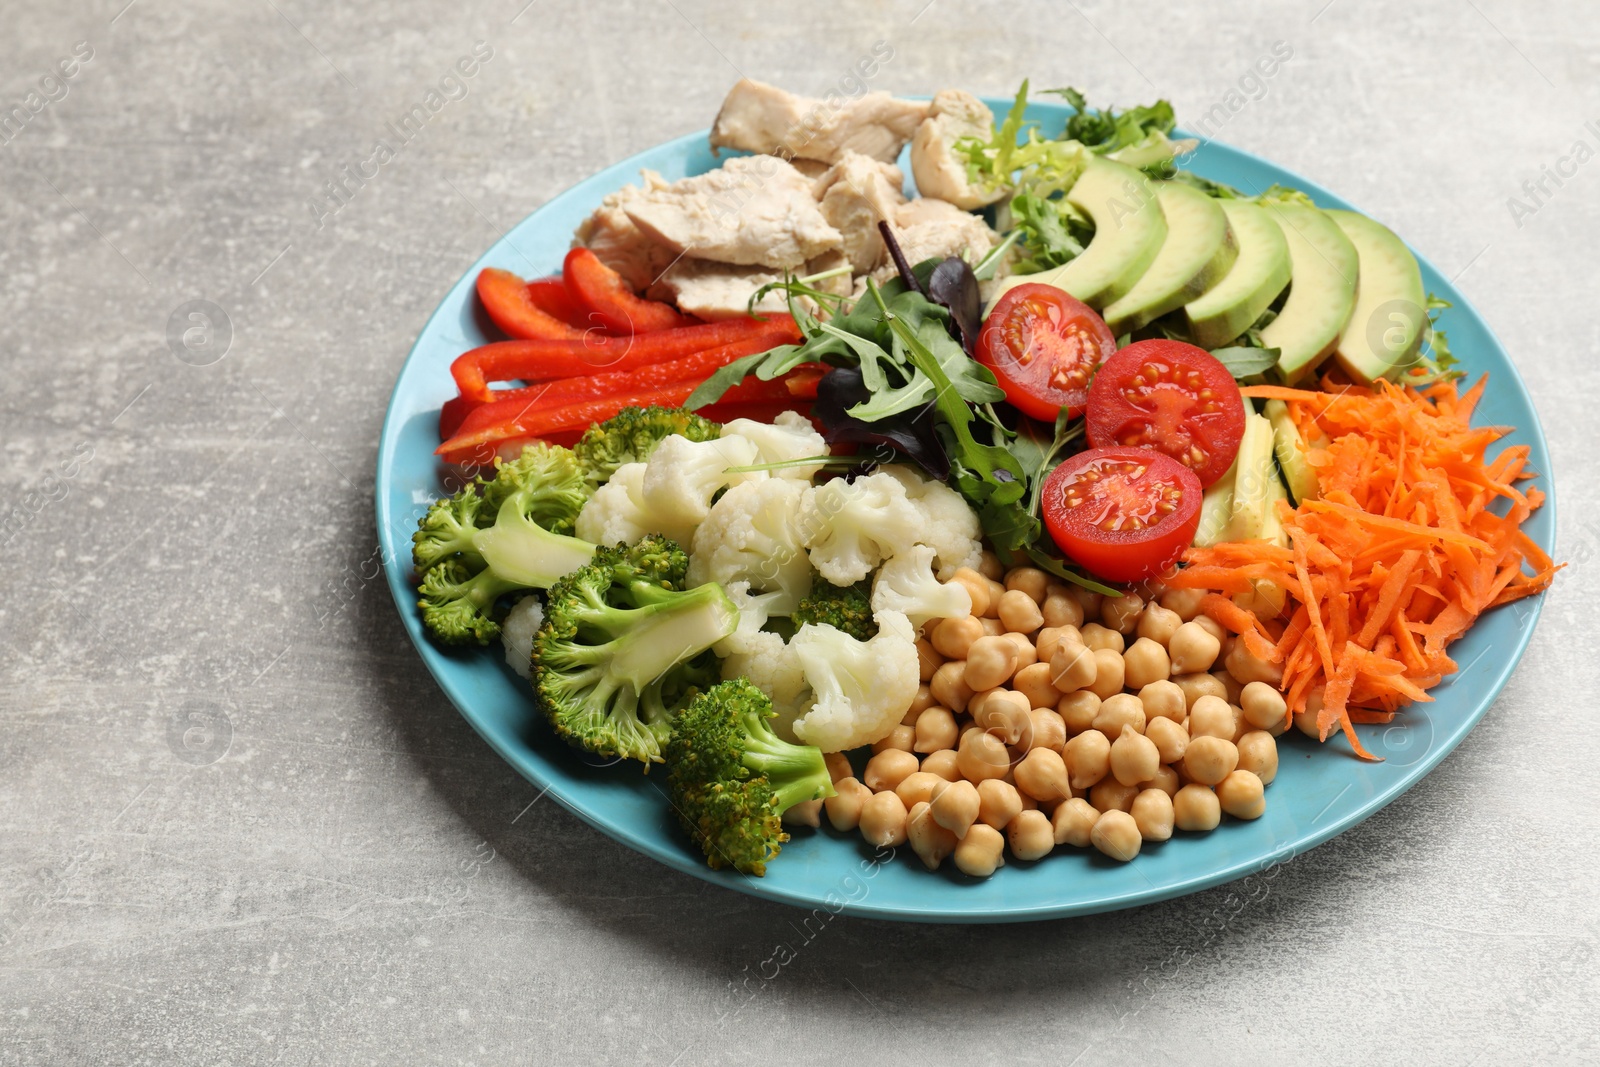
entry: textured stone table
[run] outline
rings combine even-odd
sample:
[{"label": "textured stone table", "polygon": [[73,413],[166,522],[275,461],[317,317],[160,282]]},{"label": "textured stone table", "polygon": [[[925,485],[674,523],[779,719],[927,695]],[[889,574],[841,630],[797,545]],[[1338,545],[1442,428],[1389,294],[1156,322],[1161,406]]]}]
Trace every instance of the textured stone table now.
[{"label": "textured stone table", "polygon": [[[1581,5],[1475,0],[1215,4],[877,2],[796,6],[803,23],[725,0],[580,5],[562,0],[310,4],[305,0],[101,0],[5,7],[0,108],[20,107],[0,142],[0,513],[5,515],[0,624],[0,1064],[649,1062],[1548,1063],[1593,1061],[1599,797],[1590,745],[1597,705],[1593,604],[1600,592],[1600,512],[1582,471],[1596,442],[1596,269],[1600,27]],[[568,184],[632,152],[705,125],[740,71],[817,94],[839,84],[879,40],[893,47],[873,85],[905,92],[1073,83],[1118,103],[1169,95],[1184,120],[1224,104],[1210,132],[1324,182],[1396,227],[1465,289],[1514,354],[1543,415],[1561,480],[1562,577],[1522,667],[1479,729],[1429,779],[1377,817],[1243,890],[1224,888],[1132,912],[1013,928],[939,928],[836,919],[746,1005],[745,984],[779,943],[797,941],[795,911],[710,887],[622,849],[536,795],[452,711],[409,647],[376,569],[371,495],[377,430],[401,357],[447,287],[508,227]],[[1278,41],[1293,52],[1269,80],[1248,73]]]}]

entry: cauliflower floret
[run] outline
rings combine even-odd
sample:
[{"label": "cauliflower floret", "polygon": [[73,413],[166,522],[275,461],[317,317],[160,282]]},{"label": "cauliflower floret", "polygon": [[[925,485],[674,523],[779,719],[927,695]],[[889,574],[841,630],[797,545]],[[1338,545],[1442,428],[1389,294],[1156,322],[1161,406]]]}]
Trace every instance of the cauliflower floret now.
[{"label": "cauliflower floret", "polygon": [[914,628],[919,629],[930,619],[968,616],[971,612],[972,600],[965,586],[956,582],[941,583],[935,576],[933,569],[935,550],[928,545],[918,545],[884,563],[875,578],[871,598],[871,606],[875,614],[886,611],[898,612],[906,615]]},{"label": "cauliflower floret", "polygon": [[752,594],[748,582],[736,581],[725,587],[726,593],[739,609],[739,623],[735,633],[713,645],[713,651],[722,659],[721,670],[723,679],[746,678],[770,697],[777,715],[772,724],[781,737],[792,742],[798,741],[792,730],[794,720],[811,707],[812,697],[798,658],[780,635],[763,629],[775,601],[785,595],[781,592]]},{"label": "cauliflower floret", "polygon": [[707,517],[713,496],[723,487],[767,477],[764,473],[728,474],[727,468],[754,465],[757,461],[758,449],[754,442],[739,436],[725,437],[712,441],[694,442],[675,434],[664,438],[646,463],[638,501],[654,522],[680,526],[696,526]]},{"label": "cauliflower floret", "polygon": [[618,467],[607,482],[598,487],[579,513],[575,523],[575,535],[581,539],[600,545],[614,545],[620,542],[631,544],[650,533],[659,533],[687,546],[691,541],[696,527],[691,523],[667,522],[647,510],[643,502],[642,489],[646,471],[646,463],[634,462]]},{"label": "cauliflower floret", "polygon": [[977,514],[959,493],[942,482],[926,478],[913,469],[902,465],[885,465],[879,470],[899,480],[906,489],[907,497],[922,514],[917,541],[933,548],[937,557],[937,577],[946,582],[962,567],[978,568],[981,561],[981,523]]},{"label": "cauliflower floret", "polygon": [[803,625],[789,644],[790,651],[797,656],[816,702],[792,727],[798,739],[828,752],[842,751],[875,742],[888,735],[901,720],[917,693],[919,674],[914,628],[905,615],[889,610],[875,615],[880,632],[867,642],[859,642],[830,625]]},{"label": "cauliflower floret", "polygon": [[850,483],[837,479],[805,491],[800,520],[811,563],[820,574],[834,585],[850,585],[862,580],[885,559],[906,550],[920,540],[924,516],[908,498],[905,485],[892,474],[876,473]]},{"label": "cauliflower floret", "polygon": [[733,485],[711,508],[707,517],[695,530],[688,572],[688,585],[694,586],[714,581],[726,587],[741,580],[758,592],[781,592],[783,596],[769,603],[767,610],[770,615],[788,616],[810,591],[812,571],[804,546],[800,542],[799,510],[807,485],[790,478],[770,478]]},{"label": "cauliflower floret", "polygon": [[[745,419],[729,421],[722,429],[722,437],[740,436],[754,443],[758,450],[757,464],[766,464],[827,455],[829,451],[826,441],[805,416],[793,411],[780,413],[772,425]],[[773,477],[809,482],[822,465],[818,463],[784,468],[771,472]]]},{"label": "cauliflower floret", "polygon": [[536,595],[528,595],[515,602],[501,625],[501,636],[507,662],[524,679],[531,677],[531,660],[534,638],[543,621],[544,616],[541,602]]}]

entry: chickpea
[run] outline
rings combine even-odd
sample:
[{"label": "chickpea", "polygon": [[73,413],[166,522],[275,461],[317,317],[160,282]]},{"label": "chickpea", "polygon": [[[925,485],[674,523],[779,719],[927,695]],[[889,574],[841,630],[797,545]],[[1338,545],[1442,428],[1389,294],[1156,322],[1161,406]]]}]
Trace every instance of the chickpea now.
[{"label": "chickpea", "polygon": [[1031,731],[1031,708],[1023,695],[1009,690],[993,690],[972,714],[975,724],[997,737],[1006,745],[1018,745]]},{"label": "chickpea", "polygon": [[1270,784],[1275,778],[1279,763],[1276,743],[1271,734],[1259,729],[1244,734],[1235,745],[1239,751],[1238,769],[1255,774],[1264,786]]},{"label": "chickpea", "polygon": [[887,749],[873,755],[867,764],[862,777],[864,784],[875,792],[892,791],[909,775],[919,769],[919,762],[916,756],[907,750]]},{"label": "chickpea", "polygon": [[1071,787],[1080,791],[1088,789],[1105,778],[1110,768],[1109,760],[1111,744],[1104,734],[1096,730],[1089,730],[1070,739],[1064,746],[1063,755]]},{"label": "chickpea", "polygon": [[889,789],[875,794],[863,804],[860,815],[859,830],[868,843],[878,847],[896,847],[907,842],[907,809],[898,795]]},{"label": "chickpea", "polygon": [[1191,783],[1181,787],[1173,798],[1175,826],[1181,830],[1207,832],[1216,828],[1220,824],[1221,808],[1215,792],[1207,786]]},{"label": "chickpea", "polygon": [[1091,831],[1091,842],[1097,850],[1112,859],[1124,862],[1130,861],[1138,855],[1142,841],[1142,835],[1133,816],[1124,811],[1116,810],[1102,813]]},{"label": "chickpea", "polygon": [[1183,721],[1187,714],[1187,700],[1182,689],[1175,683],[1168,679],[1162,679],[1148,684],[1139,689],[1138,697],[1145,712],[1147,722],[1155,718],[1166,718],[1178,722]]},{"label": "chickpea", "polygon": [[1030,751],[1043,748],[1059,753],[1066,740],[1066,727],[1063,717],[1056,711],[1049,708],[1030,708],[1031,738]]},{"label": "chickpea", "polygon": [[837,783],[843,779],[853,777],[854,772],[846,756],[842,753],[825,753],[824,760],[832,782]]},{"label": "chickpea", "polygon": [[1252,682],[1268,682],[1275,687],[1282,682],[1283,667],[1282,663],[1271,663],[1257,657],[1250,652],[1245,641],[1239,640],[1233,649],[1225,658],[1224,664],[1228,671],[1242,685]]},{"label": "chickpea", "polygon": [[1014,677],[1011,684],[1014,690],[1022,695],[1032,707],[1053,707],[1060,700],[1061,692],[1052,682],[1051,664],[1035,663],[1019,670]]},{"label": "chickpea", "polygon": [[975,616],[963,616],[943,619],[932,632],[931,641],[934,649],[948,660],[964,660],[972,643],[983,635],[981,622]]},{"label": "chickpea", "polygon": [[907,838],[913,850],[929,870],[936,870],[945,858],[952,854],[958,843],[957,836],[938,824],[931,815],[931,804],[920,801],[909,810],[907,821]]},{"label": "chickpea", "polygon": [[938,704],[956,712],[964,711],[973,694],[973,690],[965,682],[965,660],[951,660],[940,666],[929,683],[931,696]]},{"label": "chickpea", "polygon": [[1000,637],[1011,642],[1017,651],[1017,670],[1033,665],[1041,658],[1033,641],[1025,634],[1013,632],[1006,632]]},{"label": "chickpea", "polygon": [[1142,703],[1138,697],[1127,693],[1118,693],[1103,700],[1092,724],[1094,728],[1105,734],[1108,739],[1114,742],[1121,734],[1124,726],[1130,726],[1138,733],[1143,733],[1146,726],[1146,719]]},{"label": "chickpea", "polygon": [[1243,820],[1253,820],[1261,816],[1265,809],[1264,788],[1261,779],[1248,770],[1233,770],[1216,787],[1216,793],[1221,809],[1228,814]]},{"label": "chickpea", "polygon": [[980,799],[976,786],[967,780],[957,780],[941,788],[936,788],[931,803],[931,813],[936,822],[960,838],[968,832],[968,828],[977,820],[980,806]]},{"label": "chickpea", "polygon": [[922,761],[921,770],[934,774],[948,782],[954,782],[960,779],[958,763],[958,754],[953,747],[928,754]]},{"label": "chickpea", "polygon": [[1215,737],[1231,741],[1235,734],[1236,723],[1232,707],[1221,698],[1209,695],[1200,697],[1189,711],[1188,730],[1191,739],[1203,736]]},{"label": "chickpea", "polygon": [[1153,640],[1164,647],[1168,646],[1172,637],[1183,622],[1176,613],[1156,603],[1150,603],[1145,609],[1135,631],[1139,637]]},{"label": "chickpea", "polygon": [[1173,799],[1163,790],[1156,788],[1148,788],[1143,790],[1134,798],[1130,812],[1143,841],[1158,842],[1169,840],[1173,833],[1175,817]]},{"label": "chickpea", "polygon": [[1020,591],[1026,594],[1037,604],[1042,604],[1046,598],[1046,590],[1049,583],[1049,577],[1044,571],[1033,567],[1017,567],[1007,573],[1004,578],[1004,585],[1007,591]]},{"label": "chickpea", "polygon": [[1156,747],[1160,761],[1165,764],[1176,763],[1184,757],[1189,741],[1188,731],[1176,721],[1163,717],[1150,720],[1146,727],[1146,735]]},{"label": "chickpea", "polygon": [[1168,642],[1171,672],[1175,674],[1188,674],[1210,670],[1220,653],[1221,642],[1197,621],[1188,621],[1179,626]]},{"label": "chickpea", "polygon": [[1219,648],[1231,636],[1222,625],[1208,615],[1198,614],[1191,620],[1215,637],[1219,643]]},{"label": "chickpea", "polygon": [[1126,786],[1108,776],[1089,790],[1088,799],[1095,808],[1103,812],[1114,810],[1130,811],[1133,798],[1141,791],[1139,786]]},{"label": "chickpea", "polygon": [[1056,705],[1057,711],[1061,716],[1069,738],[1092,728],[1094,719],[1102,702],[1099,697],[1089,690],[1081,690],[1062,697]]},{"label": "chickpea", "polygon": [[1184,771],[1189,781],[1208,786],[1215,786],[1234,770],[1238,761],[1238,750],[1231,741],[1207,735],[1191,738],[1183,760]]},{"label": "chickpea", "polygon": [[1273,686],[1261,681],[1252,681],[1243,686],[1239,702],[1247,721],[1256,728],[1266,730],[1285,721],[1287,714],[1286,702],[1282,694]]},{"label": "chickpea", "polygon": [[872,751],[875,755],[891,748],[909,753],[913,750],[914,738],[914,727],[902,723],[893,728],[889,734],[873,744]]},{"label": "chickpea", "polygon": [[968,592],[972,603],[971,612],[973,617],[983,617],[987,612],[989,605],[989,581],[984,576],[970,568],[964,567],[957,570],[951,580],[961,584]]},{"label": "chickpea", "polygon": [[1049,663],[1053,658],[1055,652],[1063,643],[1070,643],[1081,647],[1081,638],[1076,626],[1051,627],[1047,625],[1036,636],[1036,662]]},{"label": "chickpea", "polygon": [[1047,596],[1041,607],[1041,612],[1046,626],[1053,627],[1071,626],[1075,628],[1081,626],[1084,620],[1083,607],[1067,593],[1054,593]]},{"label": "chickpea", "polygon": [[1096,673],[1094,683],[1087,687],[1103,700],[1121,693],[1124,687],[1124,674],[1125,666],[1121,653],[1107,648],[1101,648],[1094,652]]},{"label": "chickpea", "polygon": [[1004,566],[999,559],[996,553],[988,549],[984,549],[981,554],[978,572],[984,577],[991,580],[998,580],[1002,578],[1005,572]]},{"label": "chickpea", "polygon": [[1192,620],[1200,613],[1200,605],[1208,591],[1201,589],[1167,589],[1162,592],[1159,599],[1162,606],[1178,615],[1185,622]]},{"label": "chickpea", "polygon": [[1152,639],[1140,636],[1123,655],[1125,685],[1131,689],[1141,689],[1152,682],[1168,680],[1170,672],[1170,662],[1166,648]]},{"label": "chickpea", "polygon": [[1070,693],[1091,687],[1096,680],[1097,662],[1094,652],[1081,643],[1063,640],[1058,643],[1049,661],[1051,681],[1054,687],[1062,693]]},{"label": "chickpea", "polygon": [[783,812],[780,820],[783,825],[802,826],[816,828],[820,826],[820,819],[824,802],[821,798],[794,804]]},{"label": "chickpea", "polygon": [[895,790],[909,811],[920,802],[930,802],[936,790],[947,784],[940,777],[929,772],[919,770],[909,775],[899,783]]},{"label": "chickpea", "polygon": [[1083,798],[1072,798],[1057,806],[1051,818],[1055,844],[1070,845],[1081,848],[1089,846],[1092,827],[1099,818],[1099,813]]},{"label": "chickpea", "polygon": [[1120,655],[1124,651],[1125,642],[1121,633],[1097,623],[1089,623],[1080,628],[1081,639],[1083,644],[1092,651],[1103,649],[1111,649]]},{"label": "chickpea", "polygon": [[1055,843],[1053,827],[1049,818],[1043,812],[1026,810],[1021,812],[1006,825],[1006,834],[1012,852],[1019,860],[1030,861],[1041,859],[1053,849]]},{"label": "chickpea", "polygon": [[1074,584],[1067,587],[1068,594],[1078,601],[1083,610],[1085,618],[1097,618],[1104,598],[1102,594],[1096,593]]},{"label": "chickpea", "polygon": [[837,830],[843,832],[854,831],[858,826],[865,803],[873,796],[873,792],[855,778],[847,776],[834,782],[836,796],[824,799],[824,808],[831,825]]},{"label": "chickpea", "polygon": [[1239,681],[1229,672],[1225,669],[1220,669],[1212,672],[1212,676],[1223,686],[1225,699],[1230,703],[1238,703],[1242,694],[1243,683]]},{"label": "chickpea", "polygon": [[1002,637],[1008,630],[998,618],[986,617],[980,620],[983,636],[994,637]]},{"label": "chickpea", "polygon": [[944,661],[944,657],[939,654],[927,637],[918,637],[915,642],[918,654],[919,670],[919,679],[926,684],[932,678],[935,671]]},{"label": "chickpea", "polygon": [[1158,751],[1155,743],[1128,725],[1124,725],[1119,737],[1112,743],[1109,759],[1109,764],[1112,775],[1117,781],[1125,785],[1137,785],[1153,778],[1161,765]]},{"label": "chickpea", "polygon": [[1008,590],[1001,595],[998,608],[998,617],[1008,631],[1030,634],[1042,627],[1043,620],[1038,603],[1026,592],[1019,590]]},{"label": "chickpea", "polygon": [[1004,637],[991,637],[985,636],[975,640],[970,644],[965,661],[964,681],[975,692],[991,689],[1004,684],[1016,670],[1018,658],[1016,647],[1012,642]]},{"label": "chickpea", "polygon": [[990,618],[998,618],[1000,601],[1006,590],[1004,586],[999,581],[989,580],[987,586],[990,598],[987,610],[984,612],[984,616]]},{"label": "chickpea", "polygon": [[1003,778],[1010,770],[1010,760],[1005,744],[998,738],[981,729],[974,729],[962,734],[958,749],[958,767],[962,775],[970,781],[975,782]]},{"label": "chickpea", "polygon": [[935,706],[926,709],[919,714],[914,727],[914,738],[911,751],[922,754],[927,754],[954,747],[958,739],[958,730],[954,715],[949,709]]},{"label": "chickpea", "polygon": [[1229,738],[1237,745],[1242,736],[1253,729],[1244,715],[1242,709],[1238,704],[1229,704],[1230,710],[1233,716],[1235,727],[1234,734]]},{"label": "chickpea", "polygon": [[1013,784],[999,779],[989,779],[977,784],[980,801],[978,821],[1000,830],[1024,808],[1019,791]]},{"label": "chickpea", "polygon": [[1140,785],[1141,789],[1158,789],[1166,793],[1169,797],[1175,795],[1182,784],[1177,773],[1170,766],[1162,765],[1153,777]]},{"label": "chickpea", "polygon": [[1210,695],[1226,698],[1226,687],[1211,674],[1198,673],[1175,675],[1171,680],[1184,693],[1187,707],[1192,708],[1196,700],[1202,695]]},{"label": "chickpea", "polygon": [[1048,748],[1037,747],[1030,750],[1023,760],[1016,765],[1013,772],[1017,787],[1022,793],[1039,801],[1052,801],[1070,798],[1071,794],[1068,775],[1064,760],[1058,752]]},{"label": "chickpea", "polygon": [[970,876],[983,878],[991,876],[998,867],[1003,866],[1004,837],[999,831],[984,824],[976,824],[958,841],[951,857],[958,869]]},{"label": "chickpea", "polygon": [[1115,598],[1108,598],[1102,601],[1100,617],[1105,626],[1125,636],[1134,633],[1144,608],[1144,600],[1136,593],[1129,593]]}]

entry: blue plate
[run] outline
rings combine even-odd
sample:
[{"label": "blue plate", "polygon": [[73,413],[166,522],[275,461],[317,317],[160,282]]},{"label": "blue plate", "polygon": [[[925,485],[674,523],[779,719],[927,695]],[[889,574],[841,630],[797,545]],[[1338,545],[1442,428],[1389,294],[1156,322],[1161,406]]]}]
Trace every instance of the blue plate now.
[{"label": "blue plate", "polygon": [[[1486,614],[1452,650],[1462,670],[1434,691],[1436,701],[1407,710],[1391,726],[1358,727],[1363,742],[1384,763],[1359,762],[1340,738],[1320,747],[1291,731],[1280,742],[1280,768],[1263,817],[1251,823],[1229,820],[1209,835],[1178,834],[1167,843],[1147,846],[1132,864],[1112,864],[1094,852],[1063,848],[1036,863],[1015,862],[982,882],[948,870],[930,874],[905,847],[892,859],[877,855],[857,836],[824,831],[798,831],[763,879],[711,869],[675,825],[661,790],[663,774],[641,775],[633,766],[597,767],[556,739],[533,710],[522,681],[507,669],[500,649],[445,653],[425,639],[409,577],[409,534],[450,473],[434,459],[439,406],[455,393],[448,367],[457,355],[487,340],[475,312],[473,286],[480,269],[494,265],[528,276],[556,273],[576,227],[608,193],[636,180],[641,166],[672,180],[716,166],[703,131],[651,149],[583,181],[536,211],[487,252],[452,289],[427,324],[401,370],[384,423],[376,470],[377,525],[389,585],[401,618],[421,657],[453,704],[494,749],[522,774],[596,829],[678,870],[741,891],[811,909],[888,919],[942,922],[1022,921],[1091,913],[1159,901],[1238,879],[1317,845],[1367,818],[1420,780],[1452,750],[1483,716],[1523,655],[1541,611],[1542,596]],[[1518,427],[1507,442],[1527,445],[1548,500],[1525,527],[1547,551],[1552,545],[1556,506],[1545,439],[1523,382],[1501,345],[1461,294],[1427,260],[1421,260],[1426,287],[1455,304],[1440,317],[1455,352],[1472,376],[1489,371],[1491,386],[1478,408],[1478,422]],[[1302,177],[1241,151],[1210,142],[1195,154],[1188,167],[1209,178],[1252,191],[1276,182],[1304,190],[1322,206],[1348,208],[1347,202]],[[1069,109],[1045,103],[1029,109],[1047,130],[1060,131]],[[1002,114],[1010,101],[990,100]]]}]

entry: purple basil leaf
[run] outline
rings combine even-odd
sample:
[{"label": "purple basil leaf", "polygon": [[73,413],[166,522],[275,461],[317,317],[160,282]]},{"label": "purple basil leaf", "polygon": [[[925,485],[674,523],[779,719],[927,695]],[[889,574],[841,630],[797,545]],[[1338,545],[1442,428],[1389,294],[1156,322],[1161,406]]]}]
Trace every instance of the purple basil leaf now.
[{"label": "purple basil leaf", "polygon": [[960,342],[969,356],[974,356],[982,319],[982,304],[978,282],[970,266],[961,257],[949,257],[938,264],[930,275],[926,293],[930,299],[948,308],[951,313],[952,334]]},{"label": "purple basil leaf", "polygon": [[850,443],[892,447],[937,480],[946,481],[950,473],[950,460],[935,430],[935,411],[932,403],[871,422],[862,421],[847,414],[849,409],[866,400],[872,395],[863,382],[860,370],[852,367],[834,367],[819,380],[813,415],[822,423],[824,439],[830,444]]}]

